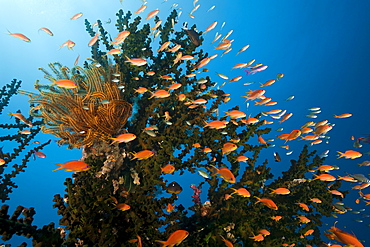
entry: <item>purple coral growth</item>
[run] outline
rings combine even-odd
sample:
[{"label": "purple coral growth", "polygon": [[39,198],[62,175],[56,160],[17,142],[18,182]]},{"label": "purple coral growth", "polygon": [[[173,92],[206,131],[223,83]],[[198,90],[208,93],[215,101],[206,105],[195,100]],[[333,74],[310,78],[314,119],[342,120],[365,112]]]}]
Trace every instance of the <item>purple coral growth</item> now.
[{"label": "purple coral growth", "polygon": [[203,190],[199,190],[203,187],[200,185],[201,186],[197,186],[193,184],[189,187],[192,188],[194,191],[194,195],[190,196],[193,198],[192,201],[197,204],[201,204],[200,198],[200,194],[202,191]]}]

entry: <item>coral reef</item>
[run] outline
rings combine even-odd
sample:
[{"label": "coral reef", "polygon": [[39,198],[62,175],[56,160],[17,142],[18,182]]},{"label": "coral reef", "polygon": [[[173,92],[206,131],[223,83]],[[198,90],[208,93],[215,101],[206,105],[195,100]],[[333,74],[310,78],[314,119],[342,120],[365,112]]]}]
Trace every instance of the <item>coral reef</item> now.
[{"label": "coral reef", "polygon": [[[176,11],[172,12],[165,22],[155,31],[154,38],[158,36],[160,47],[169,42],[175,47],[181,44],[180,53],[196,57],[195,62],[189,61],[175,62],[178,58],[178,53],[160,49],[156,52],[152,46],[151,29],[149,24],[145,24],[139,30],[140,16],[130,22],[131,13],[117,12],[117,32],[130,32],[123,42],[119,44],[120,53],[112,55],[107,53],[116,47],[110,42],[102,23],[98,20],[99,40],[91,47],[92,59],[83,66],[70,69],[57,63],[50,65],[55,77],[43,69],[46,79],[53,82],[63,79],[72,80],[78,87],[69,89],[35,83],[40,94],[23,91],[19,91],[31,98],[30,102],[37,105],[31,112],[31,116],[43,118],[43,131],[59,137],[58,143],[73,148],[83,147],[83,160],[91,166],[90,170],[73,174],[66,182],[66,194],[54,196],[54,206],[62,217],[60,221],[68,235],[62,237],[64,246],[130,246],[139,235],[144,246],[156,246],[155,240],[163,240],[176,230],[185,230],[190,233],[182,246],[221,246],[226,238],[237,246],[280,246],[284,244],[317,245],[321,243],[320,233],[321,217],[331,215],[333,197],[327,191],[325,182],[305,177],[305,173],[320,165],[321,159],[305,147],[297,161],[292,160],[290,169],[279,178],[275,179],[269,168],[267,159],[261,163],[258,157],[267,144],[253,145],[252,138],[269,133],[271,129],[263,127],[263,120],[255,124],[232,120],[227,121],[228,115],[219,118],[215,113],[220,106],[230,100],[223,90],[215,88],[216,84],[209,76],[187,76],[195,71],[201,72],[199,63],[210,57],[198,46],[202,41],[202,33],[199,33],[199,44],[194,44],[187,31],[175,31],[172,23],[176,23]],[[166,164],[172,164],[179,175],[194,176],[202,169],[208,178],[198,186],[194,186],[192,213],[187,212],[183,205],[177,205],[174,211],[166,213],[166,205],[176,203],[181,188],[169,191],[161,169]],[[137,137],[130,142],[112,143],[111,138],[123,133],[134,133]],[[222,166],[236,177],[236,182],[215,176]],[[291,192],[290,196],[272,195],[270,188],[289,187]],[[201,187],[204,183],[209,185],[208,202],[200,203]],[[263,228],[271,232],[262,242],[256,243],[254,236]],[[267,198],[278,204],[279,210],[274,210],[261,202],[261,198]],[[237,149],[226,153],[222,147],[232,139]],[[87,31],[93,38],[96,34],[89,22],[85,20]],[[238,157],[247,153],[249,158],[245,164],[235,161]],[[221,129],[212,127],[211,121],[225,121]],[[247,189],[253,196],[235,193],[239,188]],[[301,214],[312,220],[303,225],[298,219]],[[304,212],[298,203],[310,204],[310,212]],[[322,204],[312,204],[309,200],[314,197],[321,197]],[[140,65],[129,61],[145,57]],[[137,155],[144,149],[149,155],[144,157]],[[312,237],[306,234],[308,230],[314,230]],[[61,234],[48,228],[50,234]],[[204,152],[202,148],[209,148],[212,152]],[[107,52],[98,48],[103,44]],[[238,105],[229,110],[239,110]],[[256,115],[257,121],[262,115]],[[139,88],[147,89],[139,92]]]},{"label": "coral reef", "polygon": [[[12,134],[6,135],[0,135],[0,141],[5,145],[0,148],[0,158],[4,164],[0,164],[0,200],[3,202],[10,199],[8,195],[12,192],[13,188],[17,188],[17,185],[12,181],[20,172],[24,172],[31,157],[34,153],[39,151],[46,145],[50,143],[50,141],[42,144],[41,143],[25,154],[23,152],[39,132],[41,121],[32,122],[33,118],[29,117],[27,121],[32,123],[33,127],[28,135],[23,134],[20,132],[29,126],[16,117],[15,123],[7,124],[9,123],[0,123],[0,129],[5,130],[1,133],[6,133],[6,130],[16,130],[16,133],[9,131]],[[14,80],[10,84],[6,84],[0,91],[0,115],[2,114],[5,107],[9,105],[11,97],[16,94],[21,85],[21,81]],[[13,164],[16,158],[21,155],[23,155],[23,159],[21,160],[21,164]],[[14,114],[22,114],[19,110]],[[11,167],[12,163],[12,170],[6,169]]]},{"label": "coral reef", "polygon": [[79,148],[84,145],[91,146],[95,140],[101,139],[107,141],[111,136],[119,131],[125,124],[132,111],[131,105],[122,100],[121,93],[114,82],[115,67],[107,67],[107,69],[101,66],[98,67],[93,64],[84,69],[80,67],[74,67],[72,70],[58,63],[54,63],[49,65],[55,74],[57,78],[53,77],[43,69],[46,78],[53,82],[64,79],[73,80],[78,86],[72,90],[55,86],[41,85],[36,84],[36,88],[40,91],[40,95],[20,90],[18,92],[25,94],[31,98],[30,103],[39,105],[36,109],[31,110],[31,115],[37,117],[42,117],[45,124],[42,128],[43,133],[50,133],[60,138],[58,142],[61,145],[67,145],[71,148]]}]

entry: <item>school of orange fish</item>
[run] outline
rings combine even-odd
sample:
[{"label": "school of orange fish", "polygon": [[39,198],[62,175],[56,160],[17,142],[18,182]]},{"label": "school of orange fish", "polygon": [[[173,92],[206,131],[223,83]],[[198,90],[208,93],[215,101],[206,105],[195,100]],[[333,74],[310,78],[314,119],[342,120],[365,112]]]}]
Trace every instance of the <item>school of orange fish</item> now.
[{"label": "school of orange fish", "polygon": [[[267,107],[279,104],[267,96],[267,88],[285,76],[280,72],[276,77],[268,80],[260,85],[261,89],[250,89],[245,98],[248,105],[252,101],[257,105],[266,107],[261,118],[254,118],[239,110],[233,110],[225,113],[230,120],[217,120],[205,123],[204,128],[221,130],[229,124],[238,124],[252,125],[262,121],[267,125],[274,124],[276,119],[279,124],[289,120],[294,114],[286,109],[271,109]],[[288,132],[276,136],[285,143],[281,147],[287,150],[285,155],[290,155],[289,142],[298,139],[308,141],[311,146],[319,144],[327,140],[328,134],[335,125],[327,120],[317,121],[309,121]],[[362,200],[366,205],[370,205],[370,194],[366,194],[362,191],[370,185],[370,180],[361,174],[351,174],[335,177],[328,172],[338,167],[328,165],[322,165],[312,171],[314,178],[327,182],[341,180],[357,184],[351,188],[359,191],[359,198],[355,201],[358,205]],[[267,70],[268,66],[261,63],[253,65],[256,60],[247,61],[230,66],[231,69],[247,69],[245,74],[230,79],[227,75],[215,73],[222,79],[230,83],[239,81],[247,76]],[[327,236],[349,246],[364,246],[354,235],[339,229],[335,225],[328,230]],[[216,33],[210,44],[218,42],[214,49],[223,51],[221,56],[231,52],[233,40],[228,39],[233,31],[231,30],[222,38],[222,34]],[[171,42],[167,41],[161,45],[158,51],[177,53],[174,64],[184,61],[198,59],[190,55],[185,55],[180,51],[181,46],[177,44],[170,48]],[[232,184],[236,182],[236,178],[227,167],[217,167],[210,165],[208,169],[212,176],[218,175],[225,181]],[[170,235],[166,241],[157,241],[164,246],[172,246],[180,244],[190,233],[184,230],[177,230]],[[89,170],[89,165],[81,161],[70,161],[63,164],[56,164],[60,167],[54,170],[65,169],[69,171],[79,172]],[[197,74],[209,70],[204,68],[213,60],[217,58],[219,54],[215,54],[194,63],[193,73],[184,76],[194,78]],[[152,92],[151,98],[167,98],[182,85],[174,82],[170,87]],[[187,100],[185,94],[179,94],[177,98],[191,109],[198,107],[206,107],[207,100],[201,98],[194,100]],[[355,159],[362,157],[362,153],[353,150],[338,151],[338,158]],[[112,143],[130,142],[137,137],[132,133],[127,133],[111,138]],[[239,140],[233,139],[223,145],[222,154],[226,155],[237,149]],[[235,194],[244,197],[251,197],[251,193],[245,188],[231,188],[234,192],[225,195],[225,201]],[[113,39],[112,44],[119,46],[130,35],[130,31],[122,31]],[[149,158],[155,155],[153,151],[145,150],[132,154],[134,159],[140,160]],[[53,82],[55,85],[69,89],[78,87],[73,81],[64,79]],[[278,210],[278,206],[270,198],[257,198],[258,202],[273,210]],[[144,58],[127,58],[127,62],[134,66],[143,66],[149,62]],[[261,229],[258,235],[250,237],[256,241],[261,241],[270,234],[266,229]],[[310,113],[306,116],[314,120],[321,111],[319,107],[309,108]],[[279,195],[288,195],[291,191],[287,188],[275,188],[270,192]],[[32,123],[19,113],[10,113],[16,118],[32,128]],[[162,167],[163,174],[171,174],[177,169],[170,163]],[[129,210],[130,206],[124,203],[118,203],[117,199],[112,198],[117,209],[124,211]],[[8,32],[8,34],[26,42],[32,42],[25,34]],[[353,209],[342,206],[344,203],[338,203],[334,206],[339,214]],[[274,140],[265,140],[262,136],[258,136],[257,141],[261,144],[271,147]],[[195,0],[193,1],[194,8],[189,14],[189,18],[195,18],[195,13],[201,5]],[[211,32],[219,25],[216,20],[204,30],[203,34]],[[158,21],[152,28],[154,37],[158,36],[160,32],[157,28],[161,25],[162,21]],[[91,48],[99,39],[99,32],[86,44]],[[68,40],[59,47],[66,47],[71,50],[75,45],[74,41]],[[149,126],[143,130],[149,135],[155,135],[155,126]],[[194,148],[201,148],[203,152],[208,153],[212,152],[211,148],[201,147],[199,143],[193,143]],[[153,10],[147,14],[146,20],[148,21],[159,13],[159,10]],[[106,52],[110,55],[116,55],[122,53],[118,47]],[[343,113],[333,117],[337,119],[352,117],[351,113]],[[327,192],[343,198],[343,194],[336,190],[330,190],[330,184]],[[134,13],[139,14],[144,13],[147,7],[144,1],[143,5]],[[297,203],[303,210],[310,211],[309,205],[297,201]],[[237,51],[236,56],[249,49],[249,43]],[[150,91],[146,88],[141,87],[136,89],[136,93],[140,94]],[[311,221],[304,216],[297,216],[302,224]],[[137,242],[138,246],[142,246],[141,237],[137,235],[137,239],[130,240],[130,242]],[[361,147],[360,142],[363,137],[356,139],[352,137],[356,147]],[[235,161],[246,162],[249,158],[245,156],[239,156]],[[170,75],[159,75],[162,80],[174,80]],[[234,246],[230,241],[221,236],[222,240],[226,246]],[[45,27],[38,29],[52,36],[53,32]],[[280,162],[281,158],[278,152],[273,153],[275,161]],[[81,17],[84,13],[76,13],[70,20],[75,20]],[[172,212],[175,207],[169,203],[165,211]],[[171,117],[167,111],[164,117],[166,122],[170,122]],[[41,152],[34,152],[40,158],[46,158],[45,154]],[[310,198],[313,203],[321,203],[320,198]],[[227,93],[223,99],[226,104],[230,99]],[[19,133],[26,135],[32,133],[28,130],[24,130]],[[314,230],[308,230],[302,237],[312,234]],[[200,175],[207,178],[207,172],[199,171]],[[370,162],[366,161],[359,166],[369,166]],[[154,76],[154,72],[150,71],[145,75]],[[282,216],[274,216],[274,220],[278,221]],[[0,165],[5,164],[5,160],[0,158]],[[321,157],[327,157],[328,151],[323,153]],[[212,6],[207,12],[213,10],[216,6]],[[294,95],[285,100],[292,100]],[[330,246],[341,246],[332,243]],[[74,63],[78,63],[79,55]],[[218,87],[224,87],[225,82]],[[282,127],[276,131],[283,131]],[[253,83],[244,83],[248,86]],[[205,83],[198,80],[199,84]],[[283,246],[295,246],[287,244]],[[178,7],[174,3],[173,7]]]}]

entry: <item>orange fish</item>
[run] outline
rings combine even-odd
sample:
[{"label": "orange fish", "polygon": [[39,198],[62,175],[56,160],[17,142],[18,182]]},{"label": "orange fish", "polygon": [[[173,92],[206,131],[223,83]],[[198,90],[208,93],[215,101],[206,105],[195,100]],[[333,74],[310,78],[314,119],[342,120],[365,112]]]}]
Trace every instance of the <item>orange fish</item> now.
[{"label": "orange fish", "polygon": [[130,59],[130,58],[126,56],[127,60],[127,61],[124,62],[130,62],[132,65],[137,66],[142,66],[147,64],[147,60],[142,58],[134,58]]},{"label": "orange fish", "polygon": [[261,97],[265,92],[265,90],[254,90],[253,92],[251,89],[248,93],[248,96],[242,96],[246,98],[246,100],[253,100]]},{"label": "orange fish", "polygon": [[222,240],[225,244],[227,247],[233,247],[233,244],[228,240],[227,240],[222,236],[221,235]]},{"label": "orange fish", "polygon": [[204,34],[210,31],[215,28],[218,22],[216,21],[214,22],[209,26],[208,27],[203,33]]},{"label": "orange fish", "polygon": [[263,204],[271,209],[276,210],[278,210],[278,206],[270,199],[264,197],[260,198],[256,197],[258,201],[255,203],[259,203],[259,202],[263,203]]},{"label": "orange fish", "polygon": [[0,158],[0,166],[4,165],[6,162],[5,160]]},{"label": "orange fish", "polygon": [[80,13],[75,14],[74,16],[70,18],[70,20],[74,20],[79,18],[84,14],[80,12]]},{"label": "orange fish", "polygon": [[73,41],[69,40],[67,40],[67,41],[63,43],[60,47],[61,48],[65,46],[67,46],[67,47],[69,50],[73,48],[75,45],[75,43]]},{"label": "orange fish", "polygon": [[241,122],[247,124],[247,125],[252,124],[258,123],[260,121],[256,118],[249,118],[245,120],[244,119],[240,120]]},{"label": "orange fish", "polygon": [[175,171],[175,167],[173,165],[169,164],[168,164],[163,167],[161,169],[163,173],[168,174],[173,173]]},{"label": "orange fish", "polygon": [[246,162],[249,158],[245,156],[238,156],[236,159],[236,161],[241,162]]},{"label": "orange fish", "polygon": [[141,87],[137,89],[135,89],[133,90],[137,93],[144,93],[148,91],[148,89],[144,87]]},{"label": "orange fish", "polygon": [[217,129],[226,128],[226,126],[228,123],[228,121],[224,121],[214,120],[216,121],[207,122],[209,123],[205,122],[207,124],[203,127],[208,127],[212,129]]},{"label": "orange fish", "polygon": [[136,137],[136,135],[131,133],[124,133],[126,134],[121,134],[119,135],[115,138],[109,138],[113,140],[112,144],[116,143],[116,142],[120,143],[124,142],[127,143],[135,139]]},{"label": "orange fish", "polygon": [[225,41],[221,43],[216,47],[213,49],[218,49],[225,50],[229,49],[232,43],[230,42],[225,42]]},{"label": "orange fish", "polygon": [[340,191],[336,190],[330,190],[328,191],[334,195],[337,195],[341,197],[342,198],[344,198],[344,196]]},{"label": "orange fish", "polygon": [[124,203],[120,203],[116,205],[116,208],[121,211],[125,211],[130,209],[130,206]]},{"label": "orange fish", "polygon": [[172,84],[168,87],[168,90],[175,90],[181,87],[183,85],[179,83],[174,83]]},{"label": "orange fish", "polygon": [[52,83],[49,84],[55,84],[56,86],[64,88],[69,89],[77,88],[77,84],[74,82],[70,80],[64,79],[59,80],[55,81]]},{"label": "orange fish", "polygon": [[[207,65],[211,60],[211,59],[212,58],[208,57],[203,59],[194,67],[194,69],[198,69]],[[184,60],[184,56],[185,57],[184,55],[181,59],[182,60]]]},{"label": "orange fish", "polygon": [[159,10],[155,10],[153,11],[152,11],[147,15],[146,20],[148,20],[152,18],[157,15],[160,11]]},{"label": "orange fish", "polygon": [[302,128],[301,130],[301,134],[305,134],[309,133],[313,131],[313,129],[306,127],[307,128]]},{"label": "orange fish", "polygon": [[270,235],[270,232],[269,231],[265,229],[262,229],[258,231],[259,233],[265,236]]},{"label": "orange fish", "polygon": [[323,202],[319,199],[317,198],[313,198],[309,200],[316,203],[321,203]]},{"label": "orange fish", "polygon": [[243,188],[236,189],[234,188],[230,188],[235,191],[230,194],[231,195],[232,195],[236,193],[237,194],[243,197],[250,197],[251,195],[249,191],[247,189]]},{"label": "orange fish", "polygon": [[258,101],[255,101],[255,105],[262,105],[266,104],[272,100],[272,98],[265,98],[261,100],[257,102]]},{"label": "orange fish", "polygon": [[321,125],[316,128],[314,132],[315,134],[319,136],[320,135],[324,135],[333,128],[333,127],[327,124],[323,124],[325,125]]},{"label": "orange fish", "polygon": [[258,235],[251,237],[249,237],[255,241],[263,241],[264,240],[264,236],[262,234],[258,234]]},{"label": "orange fish", "polygon": [[31,134],[31,131],[29,130],[23,130],[18,132],[21,134],[23,134],[27,135]]},{"label": "orange fish", "polygon": [[259,83],[262,85],[259,87],[263,87],[271,85],[276,81],[274,80],[269,80],[264,83],[265,84]]},{"label": "orange fish", "polygon": [[290,194],[290,190],[286,188],[280,188],[276,189],[272,189],[272,192],[270,193],[274,193],[280,195],[285,195]]},{"label": "orange fish", "polygon": [[246,114],[244,112],[237,110],[233,110],[229,112],[224,112],[227,114],[224,116],[230,116],[231,119],[235,119],[242,118],[246,117]]},{"label": "orange fish", "polygon": [[323,174],[317,175],[316,174],[313,176],[317,177],[314,179],[321,179],[319,180],[329,182],[331,181],[335,181],[336,179],[335,177],[329,174],[325,174],[327,173]]},{"label": "orange fish", "polygon": [[99,33],[96,33],[90,41],[89,40],[88,46],[90,47],[94,45],[97,41],[98,39]]},{"label": "orange fish", "polygon": [[15,37],[22,40],[26,42],[31,42],[31,40],[26,36],[20,33],[10,33],[8,30],[8,34],[13,36],[14,37]]},{"label": "orange fish", "polygon": [[357,182],[357,180],[352,177],[348,176],[338,176],[338,180],[340,180],[340,179],[345,181],[352,182]]},{"label": "orange fish", "polygon": [[9,115],[11,115],[15,117],[20,120],[20,121],[24,123],[30,127],[34,127],[33,126],[32,122],[31,122],[25,118],[22,114],[18,113],[9,113]]},{"label": "orange fish", "polygon": [[[248,49],[250,45],[248,45],[250,44],[246,45],[239,50],[236,55],[237,55],[242,52]],[[252,64],[253,62],[252,63],[248,63],[248,66]]]},{"label": "orange fish", "polygon": [[175,206],[169,203],[168,204],[166,208],[166,212],[171,213],[173,210],[174,212]]},{"label": "orange fish", "polygon": [[162,244],[162,247],[167,247],[167,246],[171,247],[175,245],[179,245],[189,234],[189,232],[185,230],[178,230],[174,232],[173,232],[166,241],[162,241],[156,240],[156,242],[158,242]]},{"label": "orange fish", "polygon": [[52,171],[56,171],[62,169],[66,169],[66,171],[72,171],[77,172],[86,171],[91,168],[90,167],[90,166],[84,162],[75,160],[74,161],[70,161],[65,163],[66,164],[61,164],[53,163],[55,164],[59,166],[61,166],[60,167]]},{"label": "orange fish", "polygon": [[117,37],[115,37],[116,42],[112,42],[112,44],[117,45],[118,45],[124,42],[125,39],[130,35],[130,31],[124,30],[125,31],[120,31],[122,32],[118,33]]},{"label": "orange fish", "polygon": [[167,80],[173,80],[172,76],[168,75],[163,75],[159,77],[159,78]]},{"label": "orange fish", "polygon": [[258,142],[262,144],[265,144],[267,147],[267,142],[264,140],[262,136],[259,136],[258,138]]},{"label": "orange fish", "polygon": [[306,140],[311,141],[316,140],[320,137],[316,135],[308,135],[306,136],[301,136],[301,139],[299,140]]},{"label": "orange fish", "polygon": [[236,181],[236,179],[232,172],[227,168],[225,167],[218,168],[212,165],[210,166],[213,168],[206,168],[208,169],[212,172],[212,176],[215,175],[219,174],[221,178],[225,179],[223,180],[229,183],[235,183]]},{"label": "orange fish", "polygon": [[301,224],[302,223],[309,223],[311,220],[304,216],[297,216],[299,219]]},{"label": "orange fish", "polygon": [[248,63],[239,63],[235,65],[232,67],[232,69],[245,68],[248,66]]},{"label": "orange fish", "polygon": [[153,156],[154,154],[154,152],[150,150],[144,150],[140,151],[136,153],[131,152],[131,153],[134,157],[131,160],[137,159],[140,160],[146,159]]},{"label": "orange fish", "polygon": [[112,49],[107,52],[106,53],[110,55],[117,55],[121,53],[123,51],[119,50],[121,49],[116,48]]},{"label": "orange fish", "polygon": [[230,153],[231,152],[237,149],[238,147],[237,145],[233,143],[228,142],[224,144],[222,150],[222,154]]},{"label": "orange fish", "polygon": [[235,77],[229,80],[230,84],[232,82],[238,81],[243,78],[241,77],[243,76],[238,76],[236,77]]},{"label": "orange fish", "polygon": [[335,168],[333,166],[329,165],[322,165],[318,167],[317,170],[326,172],[327,171],[334,170]]},{"label": "orange fish", "polygon": [[165,98],[170,96],[170,93],[168,91],[161,89],[162,90],[158,90],[154,92],[152,92],[152,97],[151,95],[150,99],[154,97],[157,98]]},{"label": "orange fish", "polygon": [[160,21],[156,22],[155,26],[150,29],[156,29],[162,24],[162,20],[158,20]]},{"label": "orange fish", "polygon": [[200,99],[195,100],[190,103],[194,104],[206,104],[208,101],[204,99],[200,98]]},{"label": "orange fish", "polygon": [[339,229],[334,226],[332,227],[331,227],[329,231],[333,233],[335,236],[334,235],[335,240],[336,240],[347,245],[355,247],[364,247],[361,242],[357,239],[357,237],[351,234],[341,230]]},{"label": "orange fish", "polygon": [[338,115],[334,115],[335,118],[347,118],[352,116],[352,114],[350,113],[343,113],[345,114]]},{"label": "orange fish", "polygon": [[338,159],[342,157],[345,157],[347,159],[355,159],[360,157],[363,155],[359,152],[351,150],[348,150],[343,153],[338,151],[337,152],[341,155],[338,158]]},{"label": "orange fish", "polygon": [[307,230],[304,234],[306,236],[310,235],[315,231],[312,229]]},{"label": "orange fish", "polygon": [[274,216],[270,217],[270,218],[276,221],[280,221],[278,220],[282,219],[282,216]]},{"label": "orange fish", "polygon": [[51,36],[53,36],[53,34],[48,28],[44,27],[43,27],[38,30],[41,30],[45,32]]},{"label": "orange fish", "polygon": [[171,42],[170,41],[166,41],[168,42],[163,43],[159,49],[157,51],[159,52],[164,50],[167,49]]},{"label": "orange fish", "polygon": [[144,5],[140,7],[135,13],[137,14],[143,12],[147,7],[147,5]]},{"label": "orange fish", "polygon": [[309,207],[305,204],[303,203],[295,203],[298,205],[304,210],[306,211],[310,211]]},{"label": "orange fish", "polygon": [[287,141],[285,142],[293,140],[297,138],[301,135],[301,131],[299,130],[293,130],[287,137],[285,140]]},{"label": "orange fish", "polygon": [[288,113],[284,115],[280,121],[277,122],[281,123],[289,119],[293,114],[294,113]]},{"label": "orange fish", "polygon": [[133,243],[137,242],[138,243],[137,247],[142,247],[142,241],[140,236],[138,235],[137,234],[137,239],[133,239],[128,241],[129,243]]}]

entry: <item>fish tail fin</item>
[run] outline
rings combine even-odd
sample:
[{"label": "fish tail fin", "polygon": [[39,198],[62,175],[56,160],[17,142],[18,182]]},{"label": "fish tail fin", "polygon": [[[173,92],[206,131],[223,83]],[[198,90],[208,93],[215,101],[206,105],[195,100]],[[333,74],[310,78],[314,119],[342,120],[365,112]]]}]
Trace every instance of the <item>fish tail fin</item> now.
[{"label": "fish tail fin", "polygon": [[251,72],[252,71],[245,70],[247,77]]},{"label": "fish tail fin", "polygon": [[53,164],[60,166],[52,171],[52,172],[62,169],[63,169],[62,164],[54,163]]},{"label": "fish tail fin", "polygon": [[11,33],[7,28],[7,33],[5,34],[11,35]]},{"label": "fish tail fin", "polygon": [[210,165],[211,167],[212,168],[206,167],[211,173],[211,176],[213,176],[217,174],[219,170],[218,168],[212,165]]},{"label": "fish tail fin", "polygon": [[236,193],[237,193],[237,189],[233,188],[230,188],[235,191],[231,193],[230,192],[230,196]]},{"label": "fish tail fin", "polygon": [[114,140],[117,138],[108,138],[114,141],[109,145],[112,145],[118,141]]},{"label": "fish tail fin", "polygon": [[130,58],[126,55],[125,56],[127,60],[127,61],[124,62],[130,62]]},{"label": "fish tail fin", "polygon": [[166,247],[167,246],[166,241],[155,240],[155,242],[156,242],[160,243],[162,247]]},{"label": "fish tail fin", "polygon": [[314,173],[315,178],[310,180],[313,181],[320,178],[319,177],[319,176],[315,174]]},{"label": "fish tail fin", "polygon": [[259,203],[261,199],[259,197],[255,196],[253,196],[257,199],[257,203],[256,201],[255,204]]},{"label": "fish tail fin", "polygon": [[340,155],[337,159],[341,158],[342,156],[343,158],[343,153],[339,151],[337,151]]}]

